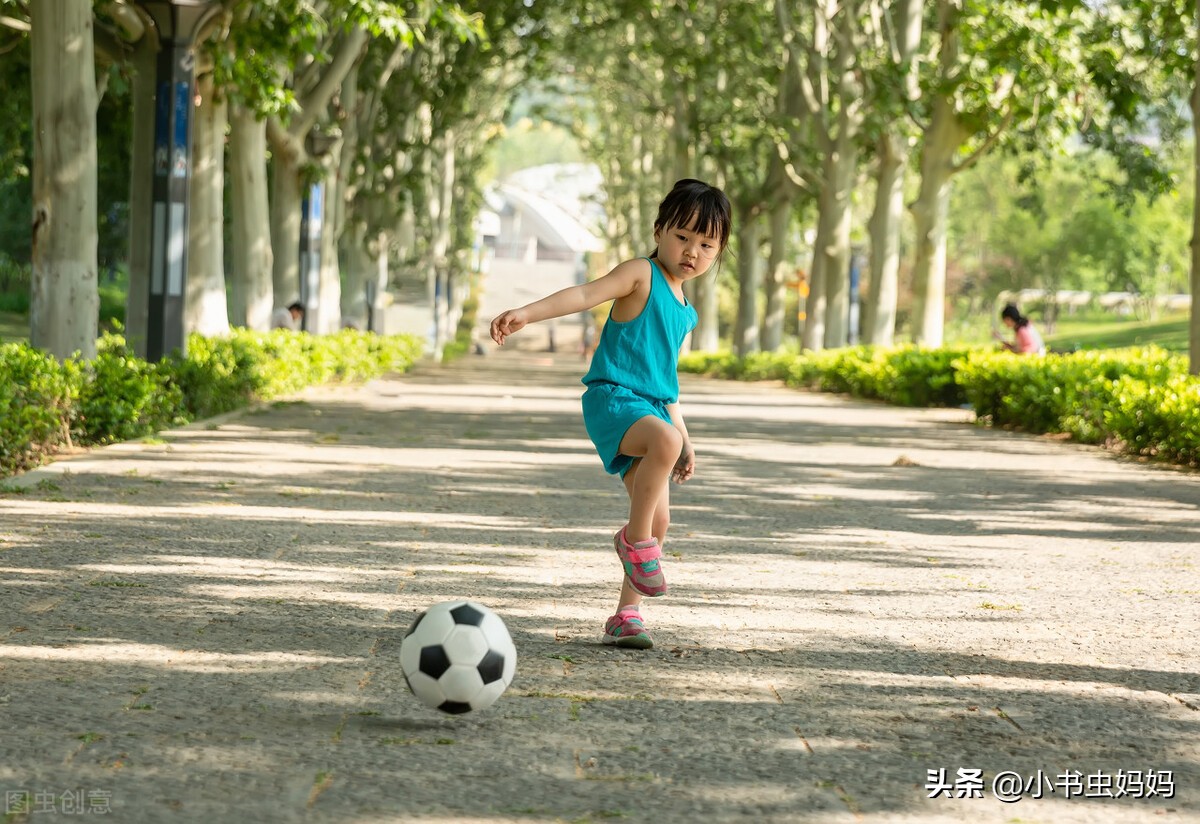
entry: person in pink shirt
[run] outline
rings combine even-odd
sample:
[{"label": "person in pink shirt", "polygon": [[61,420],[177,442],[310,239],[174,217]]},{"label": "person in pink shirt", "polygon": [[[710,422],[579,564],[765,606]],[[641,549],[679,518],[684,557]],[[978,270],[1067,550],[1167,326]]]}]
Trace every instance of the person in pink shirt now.
[{"label": "person in pink shirt", "polygon": [[1010,351],[1021,354],[1045,354],[1046,349],[1043,340],[1028,318],[1022,315],[1015,304],[1008,303],[1001,312],[1002,323],[1014,331],[1014,342],[1001,342],[1002,347]]}]

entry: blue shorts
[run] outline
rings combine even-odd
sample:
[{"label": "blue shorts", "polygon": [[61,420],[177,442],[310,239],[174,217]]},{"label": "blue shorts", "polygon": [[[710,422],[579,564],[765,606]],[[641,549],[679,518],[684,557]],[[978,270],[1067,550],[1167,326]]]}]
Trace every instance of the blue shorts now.
[{"label": "blue shorts", "polygon": [[636,458],[619,453],[620,444],[628,429],[637,421],[646,416],[654,416],[673,425],[665,404],[659,401],[646,398],[624,387],[609,383],[596,383],[590,385],[582,397],[583,418],[587,432],[595,446],[606,471],[610,474],[618,474],[623,478]]}]

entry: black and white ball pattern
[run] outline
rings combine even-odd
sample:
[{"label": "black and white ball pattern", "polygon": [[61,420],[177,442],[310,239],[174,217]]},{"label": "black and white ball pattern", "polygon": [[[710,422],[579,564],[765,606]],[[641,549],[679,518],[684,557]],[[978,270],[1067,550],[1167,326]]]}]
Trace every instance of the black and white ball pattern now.
[{"label": "black and white ball pattern", "polygon": [[410,689],[424,704],[447,713],[458,714],[484,709],[494,703],[510,684],[515,673],[516,650],[505,624],[491,609],[470,600],[437,603],[416,618],[402,642],[400,659],[403,673]]}]

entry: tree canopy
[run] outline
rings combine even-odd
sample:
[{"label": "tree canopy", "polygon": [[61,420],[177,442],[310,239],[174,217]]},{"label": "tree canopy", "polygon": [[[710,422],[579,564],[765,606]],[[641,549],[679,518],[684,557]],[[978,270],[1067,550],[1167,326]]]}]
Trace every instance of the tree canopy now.
[{"label": "tree canopy", "polygon": [[[785,2],[462,0],[224,0],[197,53],[197,104],[220,139],[201,149],[218,175],[196,186],[193,230],[229,243],[195,246],[196,263],[204,269],[201,303],[232,301],[220,320],[189,315],[198,329],[263,324],[270,308],[295,298],[299,285],[300,206],[315,184],[330,202],[319,286],[328,329],[354,317],[394,280],[419,274],[437,301],[435,347],[443,345],[462,311],[490,145],[505,131],[515,96],[534,83],[548,92],[525,113],[565,128],[605,177],[608,245],[621,257],[647,247],[655,205],[676,178],[702,176],[726,189],[736,209],[735,269],[695,288],[701,322],[692,344],[711,349],[725,335],[740,353],[781,345],[786,285],[802,269],[811,289],[801,343],[814,349],[850,343],[852,307],[865,300],[863,336],[880,343],[898,334],[940,344],[946,312],[1014,286],[1195,292],[1197,265],[1187,248],[1195,188],[1185,153],[1196,79],[1196,23],[1193,3],[1140,0],[856,0],[793,5]],[[129,327],[136,337],[145,292],[149,171],[143,132],[153,110],[151,21],[133,0],[54,0],[54,7],[91,17],[94,40],[86,81],[32,59],[33,26],[59,27],[59,16],[31,17],[26,2],[0,0],[0,68],[6,87],[0,143],[0,253],[18,267],[32,263],[32,293],[58,299],[37,284],[69,269],[74,289],[93,290],[99,266],[129,268]],[[41,90],[85,83],[94,90],[95,147],[97,183],[78,191],[35,187],[33,121]],[[96,212],[96,251],[73,241],[36,262],[23,224],[48,198],[78,199]],[[850,272],[856,254],[870,261],[866,285],[853,290]],[[70,31],[42,31],[50,43]]]}]

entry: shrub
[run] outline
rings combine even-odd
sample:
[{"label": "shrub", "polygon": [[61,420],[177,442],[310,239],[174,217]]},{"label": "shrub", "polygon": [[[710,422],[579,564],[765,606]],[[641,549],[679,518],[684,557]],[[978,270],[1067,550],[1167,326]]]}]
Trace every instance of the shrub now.
[{"label": "shrub", "polygon": [[966,397],[958,378],[956,364],[971,351],[965,348],[939,348],[901,347],[884,351],[884,366],[879,375],[878,397],[898,405],[918,407],[937,406],[954,407],[966,403]]},{"label": "shrub", "polygon": [[1160,384],[1127,375],[1115,380],[1112,389],[1112,402],[1106,413],[1105,420],[1110,433],[1127,450],[1136,454],[1160,458],[1179,463],[1193,465],[1200,464],[1200,378],[1177,373]]},{"label": "shrub", "polygon": [[183,421],[182,393],[162,364],[154,364],[138,359],[118,335],[105,335],[99,341],[97,358],[82,365],[82,380],[79,392],[76,427],[81,443],[98,444],[138,438]]},{"label": "shrub", "polygon": [[262,339],[279,333],[274,332],[256,336],[238,332],[226,338],[207,338],[196,335],[189,336],[186,357],[173,356],[163,361],[173,384],[179,388],[184,405],[185,417],[192,419],[214,416],[243,406],[261,395],[266,382],[262,374],[270,356],[277,356],[260,343]]},{"label": "shrub", "polygon": [[63,363],[23,344],[0,344],[0,472],[11,473],[38,464],[44,455],[70,442],[70,430],[79,380],[77,367],[71,362]]},{"label": "shrub", "polygon": [[849,394],[907,406],[954,406],[970,403],[982,423],[1018,428],[1035,433],[1067,433],[1080,442],[1108,444],[1134,453],[1191,465],[1200,464],[1200,380],[1186,375],[1186,360],[1156,347],[1082,352],[1063,355],[1031,356],[979,349],[867,346],[798,354],[758,353],[739,359],[728,353],[693,353],[680,360],[680,370],[739,380],[783,379],[788,385]]},{"label": "shrub", "polygon": [[222,338],[189,337],[187,355],[150,364],[136,357],[118,335],[106,335],[100,340],[97,357],[87,362],[61,362],[24,344],[0,345],[0,473],[9,474],[37,464],[47,455],[76,439],[81,445],[101,444],[143,436],[165,427],[233,410],[251,402],[297,391],[307,385],[335,380],[357,381],[408,369],[421,354],[422,344],[415,336],[380,336],[351,330],[320,337],[282,330],[265,333],[238,330]]}]

